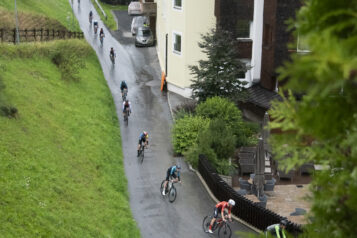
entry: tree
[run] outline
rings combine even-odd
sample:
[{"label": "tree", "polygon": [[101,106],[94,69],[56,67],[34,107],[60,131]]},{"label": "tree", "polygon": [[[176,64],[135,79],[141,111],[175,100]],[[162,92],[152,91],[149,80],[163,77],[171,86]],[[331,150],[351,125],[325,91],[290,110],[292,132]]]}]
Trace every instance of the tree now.
[{"label": "tree", "polygon": [[236,147],[238,147],[256,143],[255,137],[253,136],[257,131],[257,126],[253,123],[248,123],[243,120],[241,111],[237,107],[234,103],[225,98],[219,97],[215,97],[209,98],[204,102],[200,103],[196,108],[196,114],[204,118],[214,119],[218,119],[225,123],[230,129],[235,136]]},{"label": "tree", "polygon": [[239,59],[237,47],[237,40],[233,38],[230,32],[217,28],[202,36],[203,41],[198,44],[202,51],[207,54],[208,58],[207,60],[200,60],[196,66],[189,66],[191,73],[196,77],[192,82],[191,87],[193,90],[193,98],[197,98],[201,101],[205,101],[208,97],[219,96],[226,97],[236,101],[239,98],[243,98],[242,87],[245,83],[239,78],[245,78],[244,74],[249,68],[246,64]]},{"label": "tree", "polygon": [[296,26],[298,26],[299,37],[303,37],[307,40],[311,53],[301,56],[295,55],[290,63],[286,64],[280,71],[280,80],[289,79],[285,89],[291,89],[303,95],[301,99],[297,100],[293,92],[288,90],[288,95],[281,94],[285,99],[281,102],[274,102],[270,113],[274,120],[269,127],[282,129],[283,133],[272,136],[273,150],[277,157],[290,156],[285,164],[288,169],[309,162],[326,165],[326,170],[315,172],[311,188],[312,209],[309,215],[312,219],[310,224],[306,226],[304,237],[355,237],[357,230],[357,71],[357,14],[357,5],[355,1],[345,0],[334,1],[330,0],[311,0],[299,11]]}]

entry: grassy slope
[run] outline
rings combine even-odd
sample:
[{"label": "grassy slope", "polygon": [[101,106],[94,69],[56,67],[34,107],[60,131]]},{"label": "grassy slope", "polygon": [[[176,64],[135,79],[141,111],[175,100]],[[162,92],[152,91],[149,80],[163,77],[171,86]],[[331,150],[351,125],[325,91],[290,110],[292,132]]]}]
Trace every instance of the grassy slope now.
[{"label": "grassy slope", "polygon": [[[17,2],[18,11],[22,11],[31,13],[36,14],[45,15],[49,17],[57,20],[65,26],[70,30],[75,31],[80,31],[80,29],[77,21],[73,19],[72,10],[68,0],[22,0]],[[0,6],[12,12],[14,11],[14,0],[0,0]]]},{"label": "grassy slope", "polygon": [[[6,99],[19,109],[19,119],[10,119],[0,116],[0,215],[0,230],[3,237],[91,237],[139,237],[139,232],[130,214],[122,157],[120,133],[114,105],[95,54],[84,41],[68,41],[68,44],[78,44],[90,51],[89,55],[86,59],[86,68],[80,71],[81,80],[77,82],[62,80],[60,72],[48,57],[37,55],[23,57],[5,56],[4,52],[15,52],[19,49],[14,46],[0,45],[0,65],[3,71],[2,80],[6,87],[3,93]],[[23,52],[35,54],[39,51],[30,45],[22,45]],[[53,42],[39,46],[52,48],[59,42]]]},{"label": "grassy slope", "polygon": [[113,5],[107,4],[103,2],[99,1],[100,4],[105,12],[107,16],[107,19],[105,19],[105,18],[101,11],[98,7],[94,0],[92,2],[104,23],[105,23],[107,27],[114,31],[118,29],[116,21],[114,16],[111,11],[114,10],[127,10],[128,8],[128,6],[124,5]]}]

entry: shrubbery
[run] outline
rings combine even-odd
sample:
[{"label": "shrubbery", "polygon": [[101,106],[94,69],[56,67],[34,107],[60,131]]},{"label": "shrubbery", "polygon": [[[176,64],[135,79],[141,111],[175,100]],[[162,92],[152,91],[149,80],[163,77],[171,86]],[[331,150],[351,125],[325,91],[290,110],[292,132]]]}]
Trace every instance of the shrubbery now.
[{"label": "shrubbery", "polygon": [[85,56],[87,55],[85,50],[81,47],[78,48],[76,44],[64,44],[60,42],[55,49],[55,51],[52,57],[52,61],[60,70],[62,75],[62,79],[67,80],[79,80],[79,78],[78,74],[80,69],[85,68]]},{"label": "shrubbery", "polygon": [[200,117],[188,115],[189,116],[184,116],[183,118],[176,120],[172,131],[173,137],[173,144],[175,153],[180,154],[184,153],[183,152],[189,150],[187,149],[197,143],[197,140],[199,131],[203,130],[208,127],[209,122],[210,121],[201,117]]},{"label": "shrubbery", "polygon": [[217,118],[225,122],[227,126],[231,129],[233,133],[236,137],[235,142],[237,147],[244,146],[253,143],[253,144],[257,141],[252,140],[252,135],[257,132],[257,125],[253,123],[247,123],[243,121],[242,117],[241,112],[234,103],[225,98],[219,97],[213,97],[208,99],[204,102],[199,104],[196,109],[197,115],[206,118],[214,119]]},{"label": "shrubbery", "polygon": [[[62,75],[62,79],[67,80],[79,80],[78,74],[81,69],[85,67],[85,59],[89,54],[91,52],[91,48],[84,41],[80,40],[72,40],[64,41],[56,41],[43,44],[29,43],[31,44],[21,44],[17,46],[0,46],[0,54],[4,57],[14,58],[15,57],[28,58],[32,58],[36,56],[43,56],[51,58],[52,62],[60,69]],[[68,41],[72,42],[69,45]]]},{"label": "shrubbery", "polygon": [[192,164],[193,167],[197,168],[199,154],[205,154],[207,158],[216,168],[218,172],[227,175],[232,171],[233,165],[230,164],[229,160],[233,155],[236,146],[242,146],[255,143],[256,141],[253,136],[257,131],[258,127],[256,124],[244,122],[242,118],[241,113],[235,104],[224,98],[218,97],[213,97],[200,104],[196,107],[195,112],[191,111],[187,113],[184,109],[179,111],[180,119],[176,120],[173,131],[174,139],[174,149],[176,153],[183,154],[188,162]]}]

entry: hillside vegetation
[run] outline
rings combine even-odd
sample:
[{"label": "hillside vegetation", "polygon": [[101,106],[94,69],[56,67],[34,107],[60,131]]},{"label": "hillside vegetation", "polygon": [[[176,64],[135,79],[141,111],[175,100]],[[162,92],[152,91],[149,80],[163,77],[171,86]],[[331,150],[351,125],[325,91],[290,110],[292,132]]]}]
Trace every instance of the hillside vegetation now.
[{"label": "hillside vegetation", "polygon": [[[16,45],[0,44],[0,208],[0,237],[140,237],[140,233],[131,214],[127,189],[127,181],[125,177],[119,125],[114,104],[95,53],[84,40],[69,40],[44,43],[23,43]],[[18,2],[20,27],[31,28],[40,27],[56,29],[80,30],[76,21],[72,21],[69,0],[27,0]],[[13,16],[13,0],[0,0],[0,23],[2,27],[12,28],[14,23]]]},{"label": "hillside vegetation", "polygon": [[[124,174],[119,127],[114,105],[95,54],[85,42],[76,40],[37,44],[24,44],[17,46],[0,45],[0,66],[2,70],[1,79],[3,86],[0,90],[2,104],[15,106],[18,110],[16,118],[11,119],[0,115],[0,194],[0,229],[3,237],[74,237],[139,237],[139,232],[131,215],[128,201],[127,184]],[[80,58],[69,63],[68,68],[83,61],[85,67],[78,70],[78,75],[72,79],[64,76],[66,71],[76,73],[76,70],[65,69],[53,59],[63,52],[62,58],[79,56],[74,49],[83,53]]]},{"label": "hillside vegetation", "polygon": [[[73,18],[72,10],[68,0],[24,0],[20,1],[17,1],[17,6],[20,17],[23,14],[27,14],[26,18],[19,18],[19,25],[28,25],[27,23],[28,21],[37,23],[36,19],[46,16],[53,21],[57,21],[63,26],[72,31],[80,31],[79,25],[77,21]],[[9,11],[10,13],[9,17],[11,22],[11,15],[14,20],[14,0],[0,0],[0,9]],[[33,19],[28,18],[29,14],[33,15]],[[0,18],[0,24],[2,22]],[[43,22],[46,23],[46,21]]]}]

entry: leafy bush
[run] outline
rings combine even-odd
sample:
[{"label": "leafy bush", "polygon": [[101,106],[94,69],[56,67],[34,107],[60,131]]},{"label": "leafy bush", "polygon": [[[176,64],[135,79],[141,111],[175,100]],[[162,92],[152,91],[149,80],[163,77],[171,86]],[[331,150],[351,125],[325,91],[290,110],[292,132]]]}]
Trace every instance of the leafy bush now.
[{"label": "leafy bush", "polygon": [[216,118],[221,120],[225,122],[227,126],[231,129],[233,133],[236,137],[236,146],[244,146],[252,143],[252,135],[256,133],[258,129],[257,125],[253,123],[247,123],[243,121],[241,113],[234,103],[225,98],[219,97],[213,97],[208,99],[204,102],[199,104],[196,109],[197,115],[206,118],[214,119]]},{"label": "leafy bush", "polygon": [[197,168],[198,164],[198,160],[199,154],[204,154],[209,161],[214,165],[219,173],[227,175],[231,172],[232,166],[227,160],[233,155],[235,148],[235,137],[225,122],[218,119],[214,119],[216,120],[211,121],[208,128],[200,132],[198,138],[198,144],[193,145],[184,155],[188,162],[191,163],[194,168]]},{"label": "leafy bush", "polygon": [[79,70],[85,67],[85,60],[84,55],[81,48],[77,49],[77,45],[70,44],[63,45],[65,44],[58,44],[56,48],[55,52],[52,57],[52,61],[60,70],[62,74],[62,79],[69,80],[79,80]]},{"label": "leafy bush", "polygon": [[10,106],[1,106],[0,109],[1,115],[5,116],[6,117],[12,118],[16,118],[17,116],[18,111],[16,107]]},{"label": "leafy bush", "polygon": [[213,150],[217,156],[219,160],[223,159],[227,159],[233,155],[235,148],[235,136],[232,132],[229,126],[223,121],[219,119],[215,119],[210,122],[208,129],[200,133],[199,140],[199,146],[204,147],[202,146],[207,146]]},{"label": "leafy bush", "polygon": [[193,100],[188,100],[175,107],[175,109],[173,110],[175,118],[175,119],[179,119],[184,117],[186,115],[190,114],[194,114],[196,106],[197,106],[197,102]]},{"label": "leafy bush", "polygon": [[194,116],[188,115],[189,116],[184,116],[183,118],[176,120],[172,131],[174,151],[178,154],[181,154],[189,149],[189,147],[193,146],[197,141],[199,131],[203,130],[208,127],[209,121],[208,119],[205,119],[201,117]]}]

